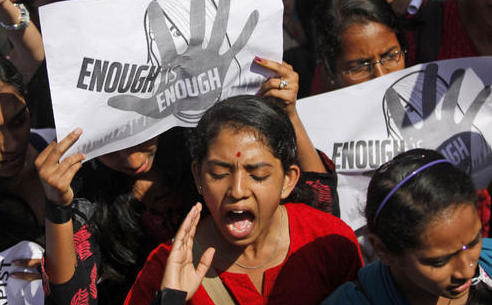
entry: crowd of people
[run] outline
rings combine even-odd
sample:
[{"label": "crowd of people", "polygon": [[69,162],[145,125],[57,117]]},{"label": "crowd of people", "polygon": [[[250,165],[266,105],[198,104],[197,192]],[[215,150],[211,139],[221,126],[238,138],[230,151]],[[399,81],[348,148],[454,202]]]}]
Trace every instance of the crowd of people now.
[{"label": "crowd of people", "polygon": [[418,63],[462,57],[492,55],[492,2],[488,0],[284,0],[284,62],[278,63],[258,56],[250,60],[273,74],[254,95],[233,96],[210,107],[194,128],[175,127],[138,145],[113,152],[85,162],[83,153],[62,157],[84,132],[78,128],[62,139],[56,139],[37,7],[53,1],[36,0],[25,4],[0,0],[0,25],[4,42],[0,50],[0,253],[24,241],[33,241],[45,248],[44,258],[19,257],[12,263],[25,269],[5,277],[28,282],[43,280],[44,296],[40,304],[307,304],[492,304],[492,241],[489,237],[491,220],[489,188],[476,190],[471,177],[437,152],[429,149],[412,149],[383,164],[371,176],[364,213],[367,224],[366,236],[377,258],[373,261],[364,261],[355,232],[338,217],[345,202],[338,200],[336,167],[329,157],[314,147],[296,109],[296,99],[361,83]]}]

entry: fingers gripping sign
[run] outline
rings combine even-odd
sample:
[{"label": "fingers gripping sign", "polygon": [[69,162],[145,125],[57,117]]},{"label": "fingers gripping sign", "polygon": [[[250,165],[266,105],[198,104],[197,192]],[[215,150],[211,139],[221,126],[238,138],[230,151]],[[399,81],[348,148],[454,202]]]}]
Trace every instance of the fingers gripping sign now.
[{"label": "fingers gripping sign", "polygon": [[73,199],[73,192],[70,185],[74,176],[81,167],[85,156],[79,153],[69,156],[60,162],[60,159],[63,155],[79,138],[82,133],[81,129],[77,128],[69,134],[62,140],[59,143],[53,142],[41,152],[35,161],[35,165],[37,169],[47,199],[52,202],[64,206],[70,204]]},{"label": "fingers gripping sign", "polygon": [[[491,86],[485,86],[473,99],[466,111],[462,111],[458,99],[465,74],[464,69],[457,69],[451,76],[450,84],[443,97],[440,111],[436,111],[438,102],[438,86],[443,84],[437,83],[440,79],[437,64],[428,64],[424,72],[424,76],[420,106],[405,100],[406,106],[402,105],[403,98],[395,89],[395,84],[386,91],[384,100],[390,119],[396,126],[399,133],[409,145],[417,147],[425,147],[438,150],[462,169],[471,174],[472,158],[471,154],[473,137],[479,138],[487,149],[488,145],[480,134],[472,130],[474,121],[481,108],[489,97],[491,92]],[[455,120],[455,114],[459,111],[463,113],[461,118]],[[393,129],[390,121],[389,130]],[[490,155],[490,147],[487,150]]]},{"label": "fingers gripping sign", "polygon": [[161,8],[157,1],[152,1],[147,8],[150,32],[150,38],[154,41],[160,56],[160,79],[158,87],[151,98],[141,98],[130,95],[121,95],[112,97],[108,100],[108,104],[115,108],[127,111],[133,111],[143,115],[155,118],[161,118],[174,115],[183,120],[189,118],[185,111],[203,112],[220,98],[225,77],[233,59],[244,47],[249,40],[258,22],[259,14],[257,10],[252,12],[238,37],[229,49],[221,54],[220,49],[226,38],[228,39],[226,31],[229,18],[230,0],[220,0],[208,43],[204,46],[206,22],[205,0],[191,0],[190,15],[190,37],[186,51],[178,55],[167,20],[166,12]]},{"label": "fingers gripping sign", "polygon": [[297,94],[299,90],[299,76],[292,66],[285,62],[279,63],[269,60],[257,57],[255,57],[255,62],[262,67],[270,70],[275,73],[275,76],[265,81],[258,92],[258,95],[277,98],[280,102],[285,111],[289,117],[296,116],[297,112],[296,108]]},{"label": "fingers gripping sign", "polygon": [[[18,259],[14,261],[13,260],[12,265],[13,265],[24,268],[32,268],[36,269],[41,267],[41,264],[42,260],[40,259]],[[31,281],[38,280],[42,278],[40,273],[38,272],[15,272],[11,273],[12,277],[23,280],[27,281]]]},{"label": "fingers gripping sign", "polygon": [[163,278],[161,284],[161,289],[167,288],[179,290],[187,292],[187,301],[191,298],[200,285],[202,280],[210,267],[216,249],[209,248],[204,252],[196,268],[193,263],[193,242],[199,220],[202,207],[198,202],[190,211],[177,232],[172,249],[168,258]]}]

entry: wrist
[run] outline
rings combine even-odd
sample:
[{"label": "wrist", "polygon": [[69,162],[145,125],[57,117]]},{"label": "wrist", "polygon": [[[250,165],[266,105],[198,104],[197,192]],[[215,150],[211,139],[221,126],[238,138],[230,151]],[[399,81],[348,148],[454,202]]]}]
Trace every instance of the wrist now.
[{"label": "wrist", "polygon": [[55,224],[63,224],[71,220],[73,215],[72,207],[71,204],[65,205],[61,205],[56,203],[49,200],[47,200],[45,204],[45,218],[49,221]]},{"label": "wrist", "polygon": [[150,304],[154,305],[171,304],[185,304],[186,300],[187,292],[168,288],[165,288],[161,290],[156,292],[155,294],[154,301]]},{"label": "wrist", "polygon": [[30,22],[30,16],[28,11],[24,4],[12,3],[8,0],[4,0],[6,1],[0,2],[0,7],[3,9],[0,9],[0,27],[6,30],[21,30],[26,29]]}]

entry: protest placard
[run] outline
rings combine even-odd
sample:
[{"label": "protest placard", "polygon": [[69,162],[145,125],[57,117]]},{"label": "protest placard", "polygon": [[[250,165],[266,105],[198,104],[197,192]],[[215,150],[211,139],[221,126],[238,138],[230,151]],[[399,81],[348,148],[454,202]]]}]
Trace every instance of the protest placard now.
[{"label": "protest placard", "polygon": [[237,94],[254,94],[265,79],[265,72],[252,64],[255,55],[281,62],[282,54],[282,1],[241,0],[79,0],[53,3],[40,8],[40,14],[57,135],[60,140],[77,126],[83,129],[83,135],[66,155],[78,152],[86,153],[86,160],[113,151],[133,146],[153,137],[174,126],[193,126],[207,109],[217,101]]},{"label": "protest placard", "polygon": [[457,166],[472,175],[477,188],[484,188],[492,179],[492,100],[491,95],[492,71],[492,57],[476,57],[441,61],[412,67],[357,85],[300,100],[297,104],[298,111],[315,146],[323,151],[334,161],[338,175],[338,190],[342,217],[355,231],[365,224],[362,212],[365,205],[368,182],[373,171],[381,165],[403,151],[419,147],[437,150]]}]

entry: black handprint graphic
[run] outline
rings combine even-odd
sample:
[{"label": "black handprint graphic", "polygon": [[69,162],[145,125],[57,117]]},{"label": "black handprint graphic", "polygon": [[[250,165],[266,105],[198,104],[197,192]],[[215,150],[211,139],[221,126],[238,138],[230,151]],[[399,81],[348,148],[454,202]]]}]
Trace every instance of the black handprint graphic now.
[{"label": "black handprint graphic", "polygon": [[120,95],[109,98],[108,105],[121,110],[134,111],[143,115],[155,118],[161,118],[174,115],[181,119],[186,120],[186,111],[197,113],[202,113],[220,98],[225,77],[233,59],[246,44],[254,31],[260,15],[256,10],[251,13],[239,36],[229,49],[220,55],[219,51],[226,37],[227,24],[229,19],[230,0],[220,0],[208,43],[204,47],[206,19],[205,0],[191,0],[190,15],[190,37],[187,49],[184,53],[178,54],[172,35],[173,27],[169,28],[166,22],[165,13],[156,1],[152,1],[147,8],[151,37],[154,41],[160,56],[160,82],[152,97],[148,98],[141,98],[131,95]]},{"label": "black handprint graphic", "polygon": [[[396,125],[399,133],[410,146],[423,147],[435,149],[451,160],[459,167],[467,172],[472,173],[473,168],[491,161],[492,156],[490,148],[480,133],[473,131],[473,122],[479,111],[491,93],[491,87],[486,85],[475,98],[458,122],[455,118],[455,113],[459,108],[458,99],[465,73],[464,69],[459,69],[453,72],[449,87],[444,95],[440,114],[436,111],[438,100],[436,93],[438,76],[438,64],[430,64],[425,67],[423,87],[421,98],[421,109],[416,109],[415,105],[408,103],[403,107],[401,102],[402,98],[392,85],[385,93],[384,104],[388,111],[389,117],[387,121]],[[415,117],[419,118],[419,123],[415,122]]]}]

